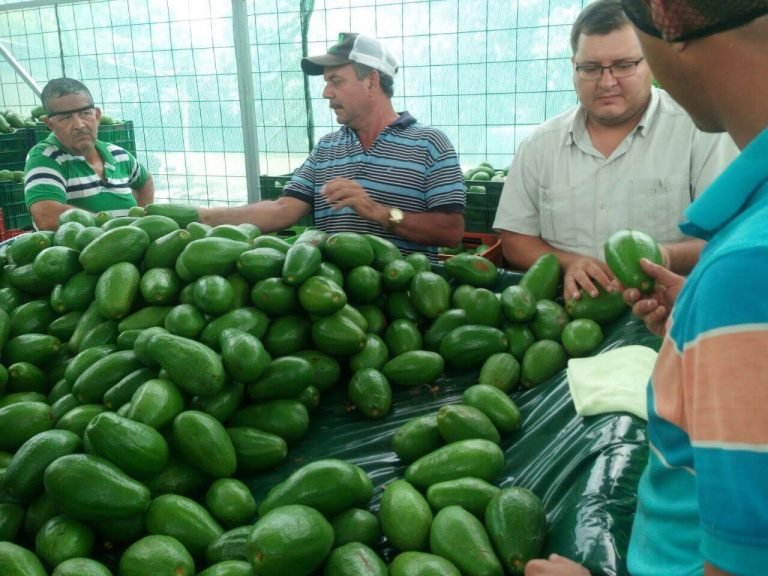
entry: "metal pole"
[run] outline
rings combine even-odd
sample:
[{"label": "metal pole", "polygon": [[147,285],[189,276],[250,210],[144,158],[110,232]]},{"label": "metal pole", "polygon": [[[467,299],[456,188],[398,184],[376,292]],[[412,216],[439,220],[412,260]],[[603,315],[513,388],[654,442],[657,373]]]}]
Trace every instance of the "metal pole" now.
[{"label": "metal pole", "polygon": [[256,126],[253,75],[248,29],[247,6],[247,0],[232,0],[233,29],[240,105],[244,148],[248,203],[256,202],[261,199],[260,182],[260,174]]},{"label": "metal pole", "polygon": [[36,94],[39,98],[41,95],[41,89],[32,77],[27,71],[14,57],[4,44],[0,42],[0,52],[19,76],[21,76],[25,82]]},{"label": "metal pole", "polygon": [[26,1],[21,1],[0,5],[0,12],[22,9],[28,9],[37,8],[60,4],[83,3],[85,0],[30,0]]}]

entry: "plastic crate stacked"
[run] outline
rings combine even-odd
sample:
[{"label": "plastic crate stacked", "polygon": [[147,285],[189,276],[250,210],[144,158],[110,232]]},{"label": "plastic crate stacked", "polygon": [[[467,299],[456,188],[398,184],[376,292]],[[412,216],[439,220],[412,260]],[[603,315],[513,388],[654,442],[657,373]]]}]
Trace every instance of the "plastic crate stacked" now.
[{"label": "plastic crate stacked", "polygon": [[500,182],[467,180],[466,185],[467,189],[465,217],[465,230],[469,232],[492,233],[496,210],[504,183]]},{"label": "plastic crate stacked", "polygon": [[2,212],[2,229],[0,229],[0,236],[10,234],[15,230],[23,230],[32,228],[32,220],[27,210],[24,200],[23,170],[28,151],[35,144],[35,128],[17,128],[11,133],[0,133],[0,208]]},{"label": "plastic crate stacked", "polygon": [[32,229],[32,218],[27,209],[24,198],[24,182],[0,181],[0,209],[2,209],[4,232],[9,232],[13,230],[25,230]]},{"label": "plastic crate stacked", "polygon": [[[264,175],[260,176],[260,192],[262,200],[274,200],[280,197],[282,193],[284,185],[291,180],[292,174],[287,174],[283,175],[275,176]],[[314,222],[313,215],[311,214],[301,218],[297,223],[297,226],[311,227]]]},{"label": "plastic crate stacked", "polygon": [[35,142],[35,129],[31,128],[17,128],[13,132],[7,133],[0,133],[0,170],[10,170],[12,171],[23,170],[26,158],[28,152]]}]

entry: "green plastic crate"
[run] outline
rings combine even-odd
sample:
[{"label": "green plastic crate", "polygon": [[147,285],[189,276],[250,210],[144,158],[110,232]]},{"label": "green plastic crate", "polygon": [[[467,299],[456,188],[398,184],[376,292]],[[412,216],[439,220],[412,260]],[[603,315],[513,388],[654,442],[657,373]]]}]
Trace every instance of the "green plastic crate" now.
[{"label": "green plastic crate", "polygon": [[[274,176],[264,175],[260,176],[260,192],[262,200],[274,200],[280,197],[284,186],[291,180],[292,174],[286,174],[284,175]],[[311,214],[300,219],[296,224],[298,226],[309,227],[313,225],[314,220]]]},{"label": "green plastic crate", "polygon": [[4,226],[6,230],[24,230],[32,228],[32,218],[27,209],[24,199],[24,184],[12,182],[0,182],[0,207],[2,210]]},{"label": "green plastic crate", "polygon": [[[493,224],[497,207],[503,186],[504,182],[476,181],[466,181],[467,190],[466,199],[465,222],[465,231],[470,232],[493,233]],[[483,187],[485,192],[468,192],[472,186]]]},{"label": "green plastic crate", "polygon": [[[126,121],[122,123],[111,125],[100,125],[98,131],[98,137],[101,141],[114,144],[126,150],[136,157],[136,147],[134,127],[132,121]],[[38,143],[44,140],[49,136],[51,132],[45,124],[39,124],[34,130],[34,141]]]},{"label": "green plastic crate", "polygon": [[10,133],[0,133],[0,169],[15,170],[23,170],[28,152],[35,142],[35,129],[31,128],[20,128]]},{"label": "green plastic crate", "polygon": [[260,191],[262,200],[273,200],[278,198],[282,194],[283,186],[290,181],[292,174],[288,174],[284,175],[274,176],[264,175],[260,176]]}]

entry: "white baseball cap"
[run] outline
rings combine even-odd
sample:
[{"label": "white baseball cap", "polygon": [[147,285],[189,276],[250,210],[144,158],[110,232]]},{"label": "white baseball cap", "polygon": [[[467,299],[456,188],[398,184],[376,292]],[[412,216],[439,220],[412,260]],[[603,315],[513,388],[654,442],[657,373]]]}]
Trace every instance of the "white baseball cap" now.
[{"label": "white baseball cap", "polygon": [[389,76],[394,76],[398,69],[398,64],[394,57],[378,39],[356,33],[340,33],[337,43],[330,47],[327,54],[302,58],[301,67],[306,75],[323,75],[325,67],[337,67],[356,62],[377,70]]}]

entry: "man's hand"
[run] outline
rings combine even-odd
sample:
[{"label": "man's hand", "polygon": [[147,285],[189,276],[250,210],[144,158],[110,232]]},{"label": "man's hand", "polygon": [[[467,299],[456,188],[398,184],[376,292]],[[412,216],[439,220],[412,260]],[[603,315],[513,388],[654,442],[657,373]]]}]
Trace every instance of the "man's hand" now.
[{"label": "man's hand", "polygon": [[360,217],[387,226],[389,209],[372,199],[360,184],[353,180],[341,178],[334,178],[324,185],[321,192],[334,209],[339,209],[345,207],[351,207]]},{"label": "man's hand", "polygon": [[563,296],[564,300],[578,299],[582,288],[593,297],[598,296],[598,289],[597,284],[607,289],[614,278],[613,274],[605,263],[593,258],[586,256],[580,256],[569,260],[564,266],[564,283]]},{"label": "man's hand", "polygon": [[547,559],[535,559],[528,562],[525,567],[525,576],[590,576],[590,572],[586,568],[567,558],[552,553]]},{"label": "man's hand", "polygon": [[645,258],[640,261],[641,267],[646,274],[655,280],[654,293],[646,295],[634,288],[624,290],[624,300],[631,307],[634,314],[644,321],[649,331],[658,336],[664,336],[666,329],[666,324],[669,314],[676,299],[685,282],[685,277],[676,274],[664,267],[653,263]]}]

